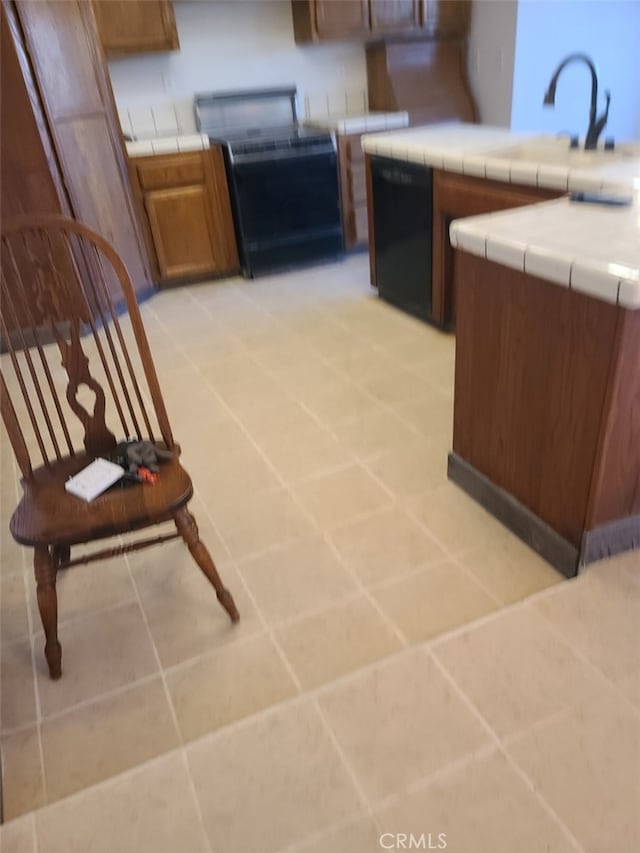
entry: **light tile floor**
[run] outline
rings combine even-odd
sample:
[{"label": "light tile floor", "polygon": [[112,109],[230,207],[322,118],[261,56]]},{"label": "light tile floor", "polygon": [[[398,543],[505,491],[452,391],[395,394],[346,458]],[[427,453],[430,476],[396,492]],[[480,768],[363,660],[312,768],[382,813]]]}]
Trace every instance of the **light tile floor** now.
[{"label": "light tile floor", "polygon": [[47,679],[42,652],[43,641],[26,554],[5,533],[16,498],[16,469],[8,452],[0,457],[2,691],[0,713],[5,818],[0,843],[5,853],[197,853],[361,853],[402,848],[402,833],[455,853],[631,853],[640,849],[640,561],[638,553],[598,564],[568,583],[446,480],[446,455],[451,443],[454,340],[383,304],[368,287],[367,258],[355,255],[342,263],[247,282],[239,279],[161,292],[142,308],[173,425],[196,488],[192,511],[243,616],[233,628],[185,548],[177,543],[59,574],[58,586],[65,675],[57,684]]}]

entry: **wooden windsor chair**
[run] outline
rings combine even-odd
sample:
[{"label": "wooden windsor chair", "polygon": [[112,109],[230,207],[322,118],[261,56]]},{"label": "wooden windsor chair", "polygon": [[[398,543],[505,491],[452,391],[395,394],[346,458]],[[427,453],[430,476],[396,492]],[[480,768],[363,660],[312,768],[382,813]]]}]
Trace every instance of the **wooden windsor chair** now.
[{"label": "wooden windsor chair", "polygon": [[[18,543],[33,548],[38,604],[45,635],[45,654],[51,679],[61,676],[61,648],[57,633],[57,569],[118,555],[181,536],[233,622],[240,619],[233,598],[223,584],[187,505],[193,494],[192,481],[177,460],[181,449],[174,441],[131,281],[119,256],[104,239],[81,224],[61,216],[27,216],[3,223],[1,242],[0,332],[4,351],[0,373],[0,405],[5,428],[22,475],[23,496],[10,521],[10,533]],[[66,492],[65,481],[96,458],[114,452],[118,435],[151,441],[173,453],[173,459],[162,463],[157,484],[110,489],[88,503]],[[173,521],[177,530],[152,538],[129,542],[71,559],[71,547],[168,522]]]}]

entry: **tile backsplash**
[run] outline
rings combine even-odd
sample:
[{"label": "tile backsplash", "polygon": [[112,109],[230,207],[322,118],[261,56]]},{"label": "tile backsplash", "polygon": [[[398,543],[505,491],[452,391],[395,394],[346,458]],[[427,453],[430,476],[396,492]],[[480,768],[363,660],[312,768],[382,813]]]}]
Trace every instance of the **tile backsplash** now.
[{"label": "tile backsplash", "polygon": [[118,109],[119,118],[123,133],[136,139],[148,139],[163,136],[173,136],[193,134],[197,132],[196,124],[192,99],[184,99],[177,101],[171,101],[151,106],[133,106],[126,109]]},{"label": "tile backsplash", "polygon": [[325,119],[334,117],[355,116],[360,116],[368,112],[366,91],[361,89],[353,89],[353,90],[326,92],[305,95],[302,100],[304,108],[304,119],[309,120]]},{"label": "tile backsplash", "polygon": [[[150,139],[158,137],[194,134],[197,130],[192,99],[185,98],[180,100],[166,102],[149,106],[133,106],[118,109],[119,120],[124,134],[138,140]],[[303,94],[298,90],[298,115],[301,120],[313,120],[364,115],[367,111],[367,93],[362,88]]]}]

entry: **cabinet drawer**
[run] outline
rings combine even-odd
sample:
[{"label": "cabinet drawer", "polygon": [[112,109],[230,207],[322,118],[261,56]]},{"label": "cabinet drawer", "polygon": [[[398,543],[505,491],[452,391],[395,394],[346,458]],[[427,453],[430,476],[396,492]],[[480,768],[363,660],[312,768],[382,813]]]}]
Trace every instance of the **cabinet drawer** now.
[{"label": "cabinet drawer", "polygon": [[366,172],[364,164],[354,164],[349,166],[347,171],[348,189],[349,199],[354,206],[366,202]]},{"label": "cabinet drawer", "polygon": [[140,185],[143,190],[151,190],[203,183],[205,178],[202,156],[201,152],[175,154],[168,157],[160,156],[137,166]]}]

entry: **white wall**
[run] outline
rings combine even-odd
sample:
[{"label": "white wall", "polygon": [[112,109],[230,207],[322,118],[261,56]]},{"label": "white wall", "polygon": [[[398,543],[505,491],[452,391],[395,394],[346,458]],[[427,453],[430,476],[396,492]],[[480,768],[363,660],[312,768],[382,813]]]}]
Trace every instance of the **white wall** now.
[{"label": "white wall", "polygon": [[604,89],[611,90],[611,104],[608,123],[602,136],[613,136],[620,141],[640,138],[640,0],[519,0],[517,22],[511,124],[514,129],[548,132],[570,131],[584,136],[588,122],[591,87],[591,76],[586,66],[580,63],[570,65],[563,72],[558,82],[555,107],[543,107],[542,101],[551,76],[562,59],[571,52],[585,52],[595,61],[599,79],[599,115],[604,106]]},{"label": "white wall", "polygon": [[509,127],[511,119],[512,89],[518,0],[473,0],[468,49],[468,69],[470,82],[479,110],[481,123]]},{"label": "white wall", "polygon": [[[199,2],[176,2],[174,6],[181,50],[174,52],[110,60],[109,67],[116,101],[120,111],[133,107],[191,98],[194,92],[296,84],[299,88],[301,107],[305,106],[305,98],[343,92],[362,93],[366,91],[366,65],[364,47],[357,44],[295,45],[290,0],[229,0],[225,2],[202,0]],[[353,109],[362,112],[363,104],[361,100]]]}]

